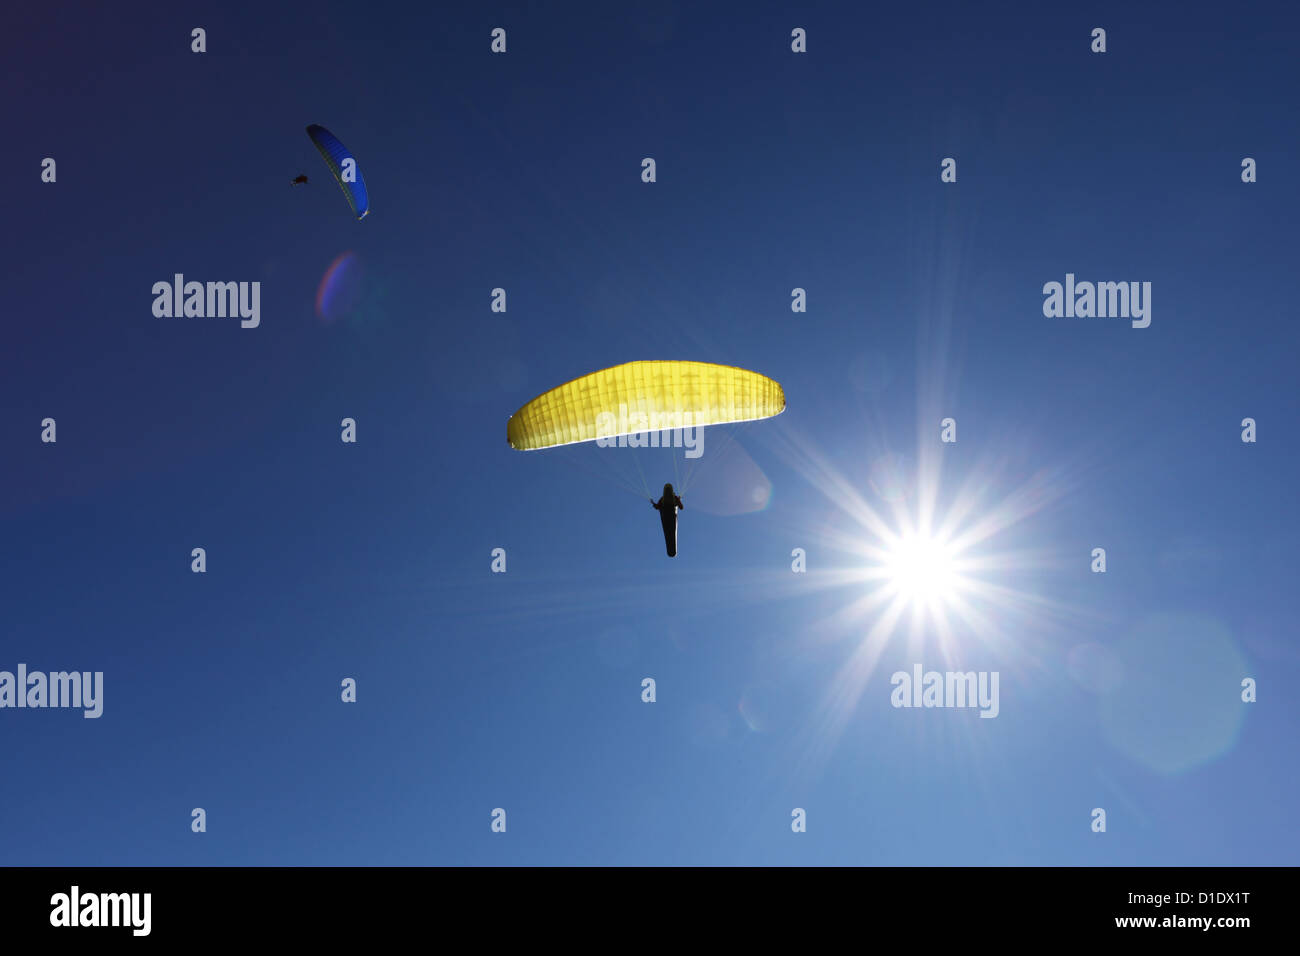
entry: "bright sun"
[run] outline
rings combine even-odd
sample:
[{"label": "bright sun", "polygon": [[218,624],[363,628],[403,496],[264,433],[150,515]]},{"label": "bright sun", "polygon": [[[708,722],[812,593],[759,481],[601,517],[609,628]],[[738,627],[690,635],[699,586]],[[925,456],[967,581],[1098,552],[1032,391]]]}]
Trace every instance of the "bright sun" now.
[{"label": "bright sun", "polygon": [[909,534],[893,542],[885,562],[888,584],[895,594],[915,607],[942,604],[954,596],[958,582],[955,551],[949,544],[938,538]]}]

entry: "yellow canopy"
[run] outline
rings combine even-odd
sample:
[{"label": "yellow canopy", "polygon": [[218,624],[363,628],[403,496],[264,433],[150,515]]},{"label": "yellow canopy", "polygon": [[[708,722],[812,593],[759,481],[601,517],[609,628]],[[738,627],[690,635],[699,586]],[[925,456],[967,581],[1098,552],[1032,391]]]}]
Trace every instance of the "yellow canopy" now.
[{"label": "yellow canopy", "polygon": [[730,366],[690,361],[634,361],[588,374],[545,392],[522,407],[508,420],[507,439],[515,449],[530,450],[648,431],[754,420],[779,415],[785,408],[785,397],[780,384],[762,374]]}]

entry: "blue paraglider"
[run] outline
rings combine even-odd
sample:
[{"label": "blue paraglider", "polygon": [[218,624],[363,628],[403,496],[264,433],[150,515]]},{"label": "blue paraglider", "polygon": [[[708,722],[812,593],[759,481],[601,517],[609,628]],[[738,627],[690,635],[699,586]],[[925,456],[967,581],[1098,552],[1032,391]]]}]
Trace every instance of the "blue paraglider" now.
[{"label": "blue paraglider", "polygon": [[312,124],[305,129],[342,189],[357,219],[362,220],[369,212],[368,192],[356,160],[338,139],[323,126]]}]

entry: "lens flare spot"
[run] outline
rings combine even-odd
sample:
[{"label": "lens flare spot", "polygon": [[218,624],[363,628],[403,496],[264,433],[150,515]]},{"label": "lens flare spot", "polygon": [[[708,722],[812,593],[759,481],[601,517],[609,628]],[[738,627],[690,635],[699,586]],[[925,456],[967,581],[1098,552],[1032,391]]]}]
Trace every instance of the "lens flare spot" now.
[{"label": "lens flare spot", "polygon": [[869,479],[870,486],[876,494],[887,502],[898,503],[905,500],[909,481],[909,470],[907,462],[900,454],[888,453],[875,460],[870,468]]},{"label": "lens flare spot", "polygon": [[[769,505],[772,495],[772,484],[762,469],[736,440],[731,439],[720,430],[701,429],[703,455],[697,459],[679,458],[689,496],[688,508],[698,512],[722,516],[730,516],[762,511]],[[675,449],[676,454],[682,456],[682,452]]]},{"label": "lens flare spot", "polygon": [[1205,764],[1229,751],[1235,743],[1247,709],[1240,700],[1242,677],[1251,673],[1226,627],[1216,620],[1192,614],[1165,614],[1146,619],[1117,648],[1125,679],[1123,691],[1099,698],[1101,725],[1112,744],[1135,761],[1157,771],[1172,775]]},{"label": "lens flare spot", "polygon": [[1123,666],[1118,656],[1106,646],[1098,643],[1086,643],[1077,645],[1071,649],[1068,655],[1067,667],[1071,678],[1084,689],[1093,694],[1102,695],[1114,692],[1123,682]]},{"label": "lens flare spot", "polygon": [[772,681],[760,681],[746,687],[738,704],[738,710],[750,730],[757,733],[771,733],[786,730],[792,721],[792,702],[787,688]]},{"label": "lens flare spot", "polygon": [[360,303],[362,290],[362,267],[356,254],[349,251],[338,256],[326,271],[319,284],[316,299],[316,315],[330,325],[353,312]]}]

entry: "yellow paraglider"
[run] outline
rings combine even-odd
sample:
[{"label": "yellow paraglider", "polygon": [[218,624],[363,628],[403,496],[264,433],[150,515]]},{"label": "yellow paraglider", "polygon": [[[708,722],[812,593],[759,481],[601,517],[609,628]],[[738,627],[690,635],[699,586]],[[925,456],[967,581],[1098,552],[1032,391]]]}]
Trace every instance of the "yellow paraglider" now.
[{"label": "yellow paraglider", "polygon": [[523,406],[508,420],[507,439],[513,449],[531,450],[661,430],[749,421],[772,417],[785,410],[785,396],[780,384],[762,374],[730,366],[690,361],[634,361],[588,374],[545,392]]}]

